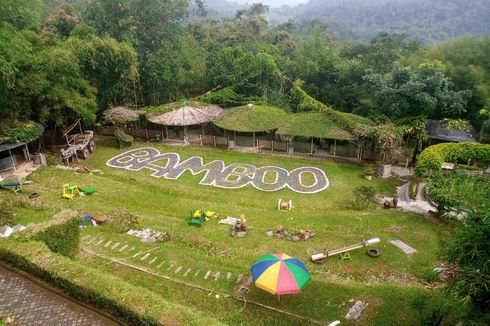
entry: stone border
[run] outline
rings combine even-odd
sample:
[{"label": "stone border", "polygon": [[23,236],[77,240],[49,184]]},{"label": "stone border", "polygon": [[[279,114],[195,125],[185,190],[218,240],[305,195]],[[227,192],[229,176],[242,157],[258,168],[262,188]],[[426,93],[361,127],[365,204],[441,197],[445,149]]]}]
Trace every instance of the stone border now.
[{"label": "stone border", "polygon": [[[153,177],[174,180],[178,179],[184,172],[188,171],[195,176],[205,171],[205,175],[198,184],[228,189],[237,189],[242,188],[250,184],[255,188],[262,191],[271,192],[277,191],[286,187],[295,192],[305,194],[319,193],[329,187],[329,181],[324,171],[315,167],[302,167],[294,169],[290,172],[283,168],[275,166],[257,167],[253,165],[244,163],[233,163],[226,166],[223,160],[215,160],[205,164],[202,157],[194,156],[180,162],[180,155],[176,153],[162,153],[156,149],[149,147],[145,147],[127,151],[107,161],[106,166],[133,171],[139,171],[144,168],[151,170]],[[311,185],[303,185],[302,178],[303,173],[309,173],[313,175],[315,182]],[[275,172],[276,180],[272,183],[265,183],[265,175],[269,172]],[[164,166],[152,164],[161,160],[168,160]],[[237,168],[243,171],[236,172]],[[231,181],[230,177],[235,177]]]}]

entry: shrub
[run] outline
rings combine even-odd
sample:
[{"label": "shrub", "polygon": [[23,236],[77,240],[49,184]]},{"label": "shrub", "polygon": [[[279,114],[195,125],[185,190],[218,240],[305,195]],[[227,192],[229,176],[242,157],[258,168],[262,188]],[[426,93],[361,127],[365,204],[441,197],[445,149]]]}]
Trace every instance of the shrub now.
[{"label": "shrub", "polygon": [[464,302],[472,302],[474,306],[484,313],[490,312],[490,298],[489,294],[490,284],[490,243],[490,209],[488,208],[484,211],[470,214],[464,223],[459,224],[456,228],[454,233],[443,247],[443,254],[448,261],[452,263],[456,263],[459,267],[459,271],[448,281],[448,289]]},{"label": "shrub", "polygon": [[48,166],[55,166],[61,163],[60,162],[59,156],[56,156],[52,154],[47,154],[46,157],[46,162]]},{"label": "shrub", "polygon": [[446,175],[441,173],[431,177],[428,183],[428,194],[431,200],[438,204],[438,208],[442,214],[451,208],[461,211],[475,211],[483,208],[490,203],[490,180],[486,177],[474,175],[469,175],[461,171],[457,170]]},{"label": "shrub", "polygon": [[121,232],[125,232],[131,229],[135,229],[139,225],[140,221],[140,216],[126,209],[122,209],[111,215],[112,216],[108,223],[116,230]]},{"label": "shrub", "polygon": [[376,189],[372,186],[359,186],[354,189],[353,193],[355,197],[357,206],[359,209],[363,209],[367,207],[372,200],[373,202],[376,193]]},{"label": "shrub", "polygon": [[44,242],[51,251],[55,252],[67,257],[73,258],[78,251],[80,239],[80,222],[79,218],[72,218],[62,224],[53,225],[45,229],[34,236],[34,239]]},{"label": "shrub", "polygon": [[431,175],[440,170],[443,162],[450,162],[457,163],[461,161],[466,162],[469,160],[474,160],[486,162],[490,162],[490,145],[486,144],[472,143],[443,143],[427,147],[419,156],[416,166],[416,172],[422,175]]},{"label": "shrub", "polygon": [[15,222],[14,221],[13,205],[11,201],[7,199],[3,199],[0,206],[0,227],[4,225],[11,225]]}]

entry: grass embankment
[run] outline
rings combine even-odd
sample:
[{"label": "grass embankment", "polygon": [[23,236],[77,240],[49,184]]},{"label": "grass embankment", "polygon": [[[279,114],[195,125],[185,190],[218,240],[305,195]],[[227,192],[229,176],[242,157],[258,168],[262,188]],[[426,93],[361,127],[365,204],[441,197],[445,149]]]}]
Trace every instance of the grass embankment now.
[{"label": "grass embankment", "polygon": [[[202,175],[192,176],[188,171],[177,180],[150,178],[148,169],[136,172],[107,167],[104,162],[122,152],[107,141],[98,143],[97,153],[84,163],[90,168],[103,170],[104,174],[83,175],[52,168],[41,169],[32,176],[34,183],[25,190],[41,191],[41,200],[53,207],[76,209],[96,215],[103,215],[125,208],[140,215],[142,227],[168,231],[172,240],[161,244],[143,244],[133,237],[115,232],[107,224],[83,229],[82,236],[98,237],[93,243],[82,242],[82,247],[101,254],[153,270],[160,275],[167,276],[223,293],[233,294],[237,287],[236,278],[238,274],[248,275],[250,266],[260,255],[270,252],[284,252],[305,261],[314,278],[300,295],[284,296],[280,300],[252,286],[251,292],[245,295],[245,299],[265,304],[312,319],[325,322],[342,318],[352,304],[351,299],[364,298],[371,303],[363,315],[363,324],[418,324],[420,317],[410,304],[413,298],[426,292],[418,275],[423,271],[435,265],[440,240],[447,232],[444,226],[415,214],[379,209],[373,205],[363,211],[356,210],[352,190],[358,185],[374,185],[381,194],[392,195],[396,181],[368,181],[362,178],[362,166],[351,164],[223,151],[210,148],[172,147],[155,144],[149,144],[163,152],[178,152],[182,160],[194,156],[202,156],[205,162],[222,159],[226,164],[238,162],[252,164],[258,167],[273,165],[290,170],[303,166],[314,166],[325,170],[331,186],[321,193],[306,195],[284,189],[277,192],[262,192],[250,186],[235,190],[199,185]],[[193,289],[85,254],[78,256],[79,262],[101,274],[121,278],[144,293],[150,292],[172,303],[190,307],[194,311],[200,311],[226,323],[251,325],[300,324],[305,322],[295,318],[228,298],[217,299],[200,290]],[[382,255],[376,259],[369,258],[363,250],[351,252],[352,261],[341,261],[334,257],[321,266],[308,263],[309,253],[356,243],[362,238],[380,237],[382,242],[378,246]],[[227,226],[217,224],[216,220],[207,221],[202,228],[187,226],[187,218],[191,208],[203,208],[219,212],[220,217],[244,215],[253,230],[244,238],[231,238]],[[295,242],[267,237],[264,232],[275,229],[278,224],[290,230],[308,229],[316,231],[316,236],[307,242]],[[84,187],[97,187],[97,194],[66,202],[60,198],[62,184],[69,182]],[[386,240],[400,239],[419,251],[408,257]],[[292,212],[277,211],[276,207],[278,198],[293,200],[295,207]],[[207,270],[222,273],[217,281],[211,275],[206,281],[203,277]],[[139,251],[151,253],[147,260],[131,256]],[[101,241],[112,241],[111,246],[95,245]],[[137,142],[133,148],[149,145]],[[117,249],[111,249],[114,243],[122,243]],[[229,271],[233,275],[229,281],[225,276]],[[128,249],[118,251],[124,243]],[[193,271],[182,275],[189,267]],[[174,271],[182,265],[180,272]]]}]

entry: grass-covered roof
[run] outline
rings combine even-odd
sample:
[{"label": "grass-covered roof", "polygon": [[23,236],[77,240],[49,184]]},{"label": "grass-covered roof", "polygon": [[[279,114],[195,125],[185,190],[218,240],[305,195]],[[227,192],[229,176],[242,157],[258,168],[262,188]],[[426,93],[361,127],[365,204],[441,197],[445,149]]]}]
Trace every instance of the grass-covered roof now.
[{"label": "grass-covered roof", "polygon": [[307,113],[290,114],[277,131],[277,133],[289,136],[296,136],[320,138],[325,138],[343,140],[352,140],[354,137],[347,131],[339,127],[329,118],[327,114],[320,112],[311,112]]},{"label": "grass-covered roof", "polygon": [[226,110],[219,116],[213,119],[214,124],[223,129],[241,132],[257,132],[274,130],[280,127],[284,120],[288,118],[288,114],[283,110],[276,107],[256,105],[250,104]]}]

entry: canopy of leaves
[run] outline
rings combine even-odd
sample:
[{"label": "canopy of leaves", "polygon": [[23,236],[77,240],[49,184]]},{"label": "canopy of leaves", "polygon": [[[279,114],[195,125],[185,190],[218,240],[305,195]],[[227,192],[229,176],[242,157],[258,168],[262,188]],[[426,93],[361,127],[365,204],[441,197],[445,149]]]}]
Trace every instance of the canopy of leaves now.
[{"label": "canopy of leaves", "polygon": [[347,131],[340,128],[324,113],[318,112],[319,113],[313,112],[309,113],[302,113],[290,114],[277,131],[277,133],[289,136],[298,136],[320,138],[324,138],[344,140],[352,140],[353,136]]},{"label": "canopy of leaves", "polygon": [[26,142],[35,139],[40,135],[44,128],[31,121],[12,121],[0,120],[0,144],[4,143],[19,142]]},{"label": "canopy of leaves", "polygon": [[244,106],[239,107],[226,110],[219,116],[213,120],[214,124],[223,129],[241,132],[253,132],[270,131],[279,128],[286,118],[288,120],[288,114],[282,109],[274,107],[249,104]]}]

